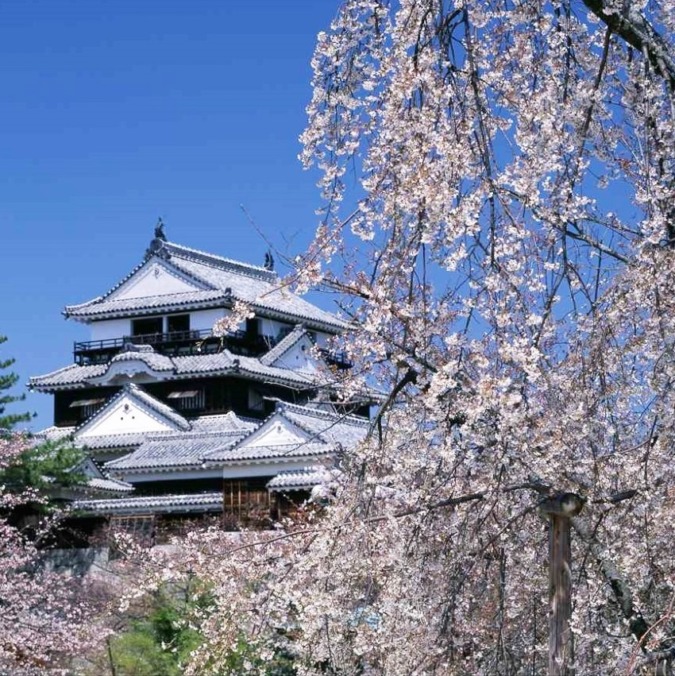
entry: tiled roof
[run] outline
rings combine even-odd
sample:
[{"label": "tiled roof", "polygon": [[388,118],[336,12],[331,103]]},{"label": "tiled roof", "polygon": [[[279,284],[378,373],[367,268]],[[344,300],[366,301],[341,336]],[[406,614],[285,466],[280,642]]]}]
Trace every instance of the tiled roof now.
[{"label": "tiled roof", "polygon": [[229,450],[214,452],[205,459],[207,463],[225,463],[247,461],[257,461],[308,458],[318,458],[329,456],[335,452],[335,447],[324,443],[316,442],[304,442],[290,444],[263,446],[237,446]]},{"label": "tiled roof", "polygon": [[280,286],[279,278],[275,273],[260,267],[238,262],[172,243],[155,241],[159,246],[152,252],[165,259],[165,264],[210,288],[202,290],[157,296],[123,299],[108,299],[117,289],[140,270],[145,261],[106,294],[82,304],[66,306],[65,315],[87,320],[107,317],[122,316],[131,312],[137,315],[172,308],[186,307],[227,306],[234,300],[240,300],[250,304],[258,314],[282,318],[288,321],[304,320],[330,331],[340,331],[348,328],[348,324],[331,314],[322,310]]},{"label": "tiled roof", "polygon": [[[141,351],[136,349],[130,349],[117,354],[110,360],[110,364],[114,364],[122,362],[133,361],[141,361],[154,371],[172,371],[174,367],[172,360],[168,357],[164,355],[156,353],[153,349]],[[147,348],[152,346],[143,346]]]},{"label": "tiled roof", "polygon": [[189,494],[134,497],[103,500],[77,500],[72,505],[75,510],[91,513],[120,515],[129,514],[152,513],[221,511],[223,503],[222,493]]},{"label": "tiled roof", "polygon": [[223,301],[229,298],[229,294],[222,290],[200,290],[188,292],[131,298],[106,300],[100,298],[78,305],[65,306],[64,313],[67,317],[84,318],[111,318],[117,316],[126,316],[131,310],[139,315],[161,311],[167,309],[188,306],[195,309],[223,305]]},{"label": "tiled roof", "polygon": [[82,366],[75,364],[70,365],[44,375],[31,377],[29,381],[29,385],[30,389],[55,388],[78,386],[84,386],[89,379],[103,375],[107,369],[107,365],[103,364]]},{"label": "tiled roof", "polygon": [[224,257],[200,250],[170,242],[164,242],[162,248],[166,250],[171,256],[178,256],[185,259],[190,259],[221,267],[254,277],[259,277],[264,280],[274,283],[279,280],[276,273],[263,267],[230,259]]},{"label": "tiled roof", "polygon": [[243,430],[249,430],[259,426],[260,421],[240,416],[231,411],[225,414],[204,416],[196,418],[191,421],[193,432],[198,433],[203,432],[207,433],[214,432],[233,432]]},{"label": "tiled roof", "polygon": [[99,435],[89,436],[82,440],[75,439],[75,444],[80,447],[89,449],[126,448],[130,448],[140,445],[146,437],[148,433],[138,432],[135,433]]},{"label": "tiled roof", "polygon": [[134,489],[133,485],[123,481],[111,478],[97,478],[95,477],[88,480],[87,487],[97,491],[120,492],[130,492]]},{"label": "tiled roof", "polygon": [[248,429],[244,429],[238,432],[186,433],[174,435],[149,437],[132,453],[123,457],[106,463],[105,468],[112,471],[138,471],[148,469],[170,469],[182,467],[192,467],[201,465],[205,456],[213,452],[232,447],[247,433]]},{"label": "tiled roof", "polygon": [[326,467],[318,466],[296,470],[281,472],[267,483],[267,487],[271,492],[310,489],[318,485],[325,483],[331,479],[331,472]]},{"label": "tiled roof", "polygon": [[58,441],[73,435],[76,428],[75,426],[61,427],[51,426],[35,434],[34,436],[37,441]]},{"label": "tiled roof", "polygon": [[277,409],[287,419],[317,439],[329,444],[339,444],[345,447],[351,447],[363,440],[369,430],[370,422],[364,418],[330,412],[317,408],[296,405],[288,403],[280,403]]},{"label": "tiled roof", "polygon": [[[177,376],[241,374],[258,380],[262,379],[298,387],[300,389],[316,385],[316,377],[289,369],[264,365],[259,358],[244,356],[234,356],[226,348],[219,353],[170,357],[147,352],[132,352],[119,354],[114,359],[123,358],[118,361],[142,360],[152,371],[170,373]],[[28,384],[31,388],[44,391],[86,386],[91,381],[98,384],[105,381],[105,375],[111,366],[106,364],[81,366],[74,364],[48,374],[31,378]]]},{"label": "tiled roof", "polygon": [[[334,453],[340,447],[351,447],[363,440],[369,428],[369,421],[316,408],[279,402],[275,411],[257,428],[248,433],[241,443],[230,449],[224,449],[212,452],[204,458],[207,464],[218,463],[240,462],[245,460],[258,461],[273,459],[328,456]],[[285,418],[308,434],[311,439],[299,443],[258,446],[246,445],[246,439],[251,436],[279,415]]]}]

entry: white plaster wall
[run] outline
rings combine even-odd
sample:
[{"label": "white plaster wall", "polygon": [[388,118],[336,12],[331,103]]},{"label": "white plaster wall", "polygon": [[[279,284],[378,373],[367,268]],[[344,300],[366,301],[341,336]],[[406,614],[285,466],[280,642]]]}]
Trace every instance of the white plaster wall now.
[{"label": "white plaster wall", "polygon": [[93,421],[91,425],[75,436],[79,439],[91,436],[143,432],[150,432],[163,431],[173,429],[167,424],[162,422],[143,409],[131,397],[123,396],[111,410],[105,412],[100,419]]},{"label": "white plaster wall", "polygon": [[115,338],[120,338],[131,334],[131,319],[113,319],[111,320],[100,321],[91,323],[91,340],[105,340]]},{"label": "white plaster wall", "polygon": [[110,296],[110,299],[127,299],[187,292],[196,290],[200,288],[197,284],[181,277],[178,273],[169,270],[162,264],[155,261],[137,273]]},{"label": "white plaster wall", "polygon": [[302,443],[307,440],[307,435],[303,433],[288,421],[279,417],[271,419],[239,446],[238,448],[260,447],[281,445]]},{"label": "white plaster wall", "polygon": [[264,318],[260,318],[261,334],[267,336],[276,337],[281,330],[285,328],[289,327],[289,325],[272,319]]},{"label": "white plaster wall", "polygon": [[317,372],[317,363],[313,355],[311,342],[308,338],[304,338],[287,352],[278,360],[273,365],[283,368],[308,372]]},{"label": "white plaster wall", "polygon": [[[222,308],[218,308],[214,309],[210,309],[190,312],[190,326],[191,330],[199,330],[212,329],[215,322],[230,313],[230,311]],[[181,314],[179,313],[171,313],[174,314]]]}]

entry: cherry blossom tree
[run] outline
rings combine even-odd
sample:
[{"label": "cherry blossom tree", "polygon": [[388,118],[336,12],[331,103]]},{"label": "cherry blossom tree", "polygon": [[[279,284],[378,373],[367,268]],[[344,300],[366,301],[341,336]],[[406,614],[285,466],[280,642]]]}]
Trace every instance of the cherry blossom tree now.
[{"label": "cherry blossom tree", "polygon": [[[44,564],[44,553],[40,549],[41,538],[48,537],[52,524],[36,517],[26,517],[25,506],[44,502],[44,498],[35,488],[12,489],[7,485],[0,485],[0,674],[39,675],[55,673],[72,673],[68,666],[72,658],[93,647],[106,633],[92,621],[94,607],[80,582],[69,576],[51,571]],[[13,466],[30,447],[30,441],[23,435],[5,431],[0,436],[0,473]]]},{"label": "cherry blossom tree", "polygon": [[[276,535],[236,545],[214,537],[191,542],[183,569],[212,582],[216,609],[199,624],[206,641],[195,655],[195,673],[219,673],[242,640],[258,648],[257,659],[271,659],[281,646],[295,654],[298,673],[457,674],[624,673],[669,673],[675,653],[675,560],[671,533],[675,514],[675,295],[675,6],[672,1],[564,0],[345,0],[329,31],[319,34],[302,160],[320,171],[325,206],[313,245],[297,263],[299,288],[322,284],[342,294],[343,310],[355,323],[345,345],[358,365],[342,384],[346,399],[375,383],[387,393],[367,442],[344,455],[323,515]],[[572,635],[559,664],[548,661],[548,521],[545,514],[564,509],[570,496],[572,533]]]},{"label": "cherry blossom tree", "polygon": [[[326,210],[314,244],[301,267],[307,281],[325,280],[348,296],[345,307],[360,328],[350,346],[355,358],[388,387],[387,426],[347,462],[349,478],[329,518],[360,523],[325,539],[326,555],[315,572],[323,581],[307,616],[316,622],[306,636],[330,663],[335,645],[348,650],[352,660],[385,673],[539,673],[544,670],[547,626],[546,529],[538,503],[570,492],[587,503],[574,522],[574,654],[565,657],[583,673],[629,671],[673,653],[673,558],[669,544],[673,507],[673,249],[675,239],[674,38],[675,6],[670,2],[441,2],[412,0],[396,3],[357,0],[344,3],[329,33],[320,35],[313,63],[315,75],[303,160],[321,168]],[[375,621],[350,624],[348,608],[359,598]]]}]

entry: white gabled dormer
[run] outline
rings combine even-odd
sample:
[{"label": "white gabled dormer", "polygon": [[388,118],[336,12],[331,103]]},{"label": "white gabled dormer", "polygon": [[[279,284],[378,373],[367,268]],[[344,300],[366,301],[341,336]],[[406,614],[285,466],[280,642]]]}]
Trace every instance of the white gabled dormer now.
[{"label": "white gabled dormer", "polygon": [[107,297],[108,301],[122,300],[186,293],[205,290],[209,287],[181,273],[174,267],[158,257],[152,257],[141,268]]},{"label": "white gabled dormer", "polygon": [[266,447],[272,447],[282,445],[302,444],[310,441],[310,435],[280,415],[276,414],[269,419],[255,432],[248,437],[240,444],[239,449]]},{"label": "white gabled dormer", "polygon": [[169,407],[141,390],[133,384],[129,384],[80,427],[74,434],[76,441],[86,444],[87,438],[124,434],[163,432],[186,430],[190,428],[190,424],[179,414]]}]

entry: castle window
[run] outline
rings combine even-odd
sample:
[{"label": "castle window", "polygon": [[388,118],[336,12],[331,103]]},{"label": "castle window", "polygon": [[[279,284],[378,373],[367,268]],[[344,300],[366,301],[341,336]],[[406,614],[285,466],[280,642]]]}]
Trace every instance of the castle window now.
[{"label": "castle window", "polygon": [[260,391],[254,388],[249,388],[248,393],[248,406],[249,410],[255,411],[259,411],[259,412],[264,410],[264,401],[263,396]]},{"label": "castle window", "polygon": [[173,400],[175,407],[181,410],[196,410],[204,408],[205,400],[205,395],[203,390],[187,390],[185,391],[176,391],[172,392],[168,395],[168,399]]},{"label": "castle window", "polygon": [[153,334],[159,334],[163,333],[163,321],[162,317],[153,317],[148,318],[132,320],[132,336],[148,335]]},{"label": "castle window", "polygon": [[169,333],[178,332],[188,332],[190,329],[190,314],[184,314],[182,315],[173,315],[167,317],[167,330]]},{"label": "castle window", "polygon": [[105,400],[104,398],[98,398],[94,399],[85,399],[73,401],[68,408],[79,408],[81,419],[84,420],[93,415],[100,407]]}]

